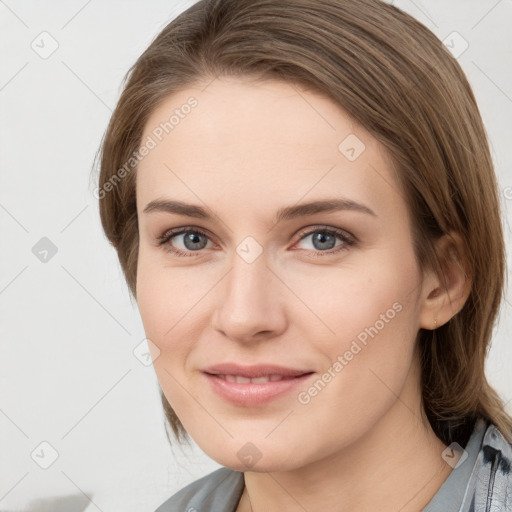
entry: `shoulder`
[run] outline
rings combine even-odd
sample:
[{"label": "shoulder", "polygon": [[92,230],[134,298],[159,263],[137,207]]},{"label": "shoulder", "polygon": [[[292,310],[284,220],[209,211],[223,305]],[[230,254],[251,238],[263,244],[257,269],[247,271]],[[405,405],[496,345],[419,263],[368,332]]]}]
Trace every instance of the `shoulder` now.
[{"label": "shoulder", "polygon": [[188,485],[179,491],[161,505],[155,512],[205,512],[211,510],[233,510],[237,504],[243,491],[244,485],[243,473],[226,468],[220,468]]},{"label": "shoulder", "polygon": [[500,431],[493,424],[489,424],[485,432],[482,442],[477,463],[472,476],[471,486],[473,490],[471,504],[475,510],[512,510],[512,489],[512,444],[508,442]]},{"label": "shoulder", "polygon": [[[508,460],[509,464],[512,459],[512,444],[507,440],[496,426],[492,424],[488,426],[482,443],[485,448],[487,446],[501,453],[500,461],[502,465]],[[510,466],[509,471],[510,473]]]}]

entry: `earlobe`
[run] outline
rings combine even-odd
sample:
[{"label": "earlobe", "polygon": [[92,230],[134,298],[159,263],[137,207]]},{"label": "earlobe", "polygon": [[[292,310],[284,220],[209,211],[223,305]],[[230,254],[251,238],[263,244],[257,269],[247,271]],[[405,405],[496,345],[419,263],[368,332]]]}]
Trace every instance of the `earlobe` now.
[{"label": "earlobe", "polygon": [[436,251],[441,269],[437,272],[431,270],[424,280],[425,295],[420,314],[420,327],[425,329],[434,330],[446,323],[462,309],[468,297],[471,285],[471,280],[467,268],[463,240],[457,233],[452,232],[440,238],[436,245]]}]

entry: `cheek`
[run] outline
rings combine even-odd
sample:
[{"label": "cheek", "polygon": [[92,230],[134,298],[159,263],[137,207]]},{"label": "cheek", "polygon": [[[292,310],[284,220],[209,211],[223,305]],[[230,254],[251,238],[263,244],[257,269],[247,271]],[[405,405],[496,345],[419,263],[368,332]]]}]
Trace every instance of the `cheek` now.
[{"label": "cheek", "polygon": [[185,382],[184,367],[189,352],[193,344],[190,340],[197,339],[200,326],[197,307],[205,291],[199,284],[200,279],[188,271],[166,267],[158,257],[147,253],[142,249],[139,254],[137,277],[137,303],[146,336],[150,341],[149,346],[153,361],[153,366],[163,393],[176,410],[185,410],[190,403],[190,396],[184,392],[182,387]]},{"label": "cheek", "polygon": [[181,406],[186,407],[190,397],[184,392],[182,387],[189,376],[191,353],[197,349],[197,340],[201,339],[204,330],[208,328],[214,303],[215,287],[225,271],[207,267],[191,266],[173,267],[165,264],[165,258],[142,248],[139,254],[137,280],[137,302],[146,337],[154,344],[152,356],[154,369],[166,397],[178,410]]},{"label": "cheek", "polygon": [[417,298],[419,273],[413,256],[390,254],[372,255],[363,261],[359,261],[357,267],[345,265],[336,269],[327,269],[322,273],[317,270],[310,276],[304,275],[293,290],[308,307],[308,311],[301,305],[301,313],[293,316],[295,326],[309,340],[314,350],[322,354],[324,363],[323,371],[336,376],[328,386],[333,394],[332,398],[340,405],[349,403],[356,407],[368,402],[368,397],[386,400],[391,393],[379,379],[383,380],[392,389],[398,389],[406,376],[412,361],[418,312]]},{"label": "cheek", "polygon": [[350,260],[343,261],[337,266],[306,266],[298,267],[290,266],[281,272],[283,281],[292,284],[293,295],[289,295],[289,305],[294,312],[292,322],[313,334],[311,340],[322,340],[325,347],[342,348],[345,344],[358,336],[363,342],[368,329],[374,325],[381,334],[396,329],[405,322],[410,329],[410,317],[416,314],[415,301],[419,276],[415,260],[411,254],[396,254],[392,251],[375,251],[356,255]]},{"label": "cheek", "polygon": [[[390,251],[388,255],[382,253],[378,257],[374,254],[358,267],[343,267],[322,276],[316,273],[315,288],[311,287],[312,282],[306,279],[298,289],[298,294],[303,294],[304,300],[322,321],[309,314],[302,321],[302,329],[308,332],[316,350],[323,354],[325,365],[323,369],[326,385],[318,384],[315,389],[304,389],[298,402],[304,405],[303,413],[314,411],[317,418],[344,417],[357,430],[361,424],[370,425],[391,406],[404,384],[413,359],[415,332],[418,310],[417,299],[419,279],[418,269],[412,255],[394,254]],[[321,335],[313,335],[318,330]]]},{"label": "cheek", "polygon": [[137,301],[138,307],[147,337],[151,338],[161,349],[161,339],[165,333],[172,325],[172,318],[168,314],[173,310],[169,306],[174,291],[166,285],[166,276],[156,265],[152,265],[149,259],[139,256],[137,275]]},{"label": "cheek", "polygon": [[173,268],[165,266],[161,257],[147,253],[142,249],[139,254],[137,277],[137,302],[147,337],[153,336],[158,343],[160,349],[164,351],[172,339],[176,339],[175,332],[182,330],[185,323],[189,330],[194,328],[195,323],[192,319],[197,313],[197,306],[213,283],[209,284],[209,278],[196,268],[190,267]]}]

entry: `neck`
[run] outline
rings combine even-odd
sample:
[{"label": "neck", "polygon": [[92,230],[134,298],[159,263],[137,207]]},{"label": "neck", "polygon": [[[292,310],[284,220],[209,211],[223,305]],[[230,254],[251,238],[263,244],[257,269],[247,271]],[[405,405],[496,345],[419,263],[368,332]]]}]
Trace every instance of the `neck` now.
[{"label": "neck", "polygon": [[262,473],[244,472],[245,489],[236,512],[264,512],[318,510],[357,510],[361,512],[379,511],[384,512],[416,512],[427,505],[451,472],[451,467],[442,459],[441,454],[446,447],[437,437],[431,428],[421,408],[421,391],[419,385],[418,372],[412,369],[400,395],[389,411],[362,437],[342,450],[327,457],[291,471]]}]

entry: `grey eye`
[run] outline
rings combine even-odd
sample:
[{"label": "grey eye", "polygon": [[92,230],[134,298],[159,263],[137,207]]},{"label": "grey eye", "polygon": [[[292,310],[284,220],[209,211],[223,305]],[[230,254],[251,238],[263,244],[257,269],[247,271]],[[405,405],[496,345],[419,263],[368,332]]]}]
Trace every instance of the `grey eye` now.
[{"label": "grey eye", "polygon": [[183,249],[192,251],[201,249],[205,248],[208,242],[208,238],[204,235],[196,232],[191,231],[178,234],[171,238],[175,239],[179,237],[183,237],[183,243],[184,247],[177,247]]}]

